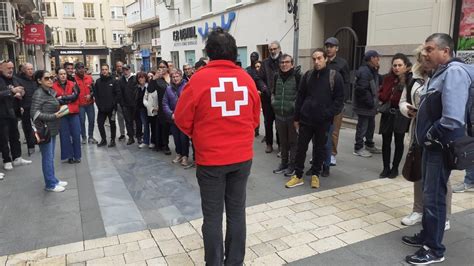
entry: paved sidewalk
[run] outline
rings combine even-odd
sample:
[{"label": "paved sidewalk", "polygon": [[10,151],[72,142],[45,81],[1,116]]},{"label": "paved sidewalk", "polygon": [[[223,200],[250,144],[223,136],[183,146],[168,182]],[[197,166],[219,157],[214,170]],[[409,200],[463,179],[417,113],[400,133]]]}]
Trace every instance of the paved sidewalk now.
[{"label": "paved sidewalk", "polygon": [[[247,248],[245,261],[246,265],[279,265],[310,258],[309,264],[322,264],[343,265],[340,260],[317,260],[318,256],[326,256],[322,253],[339,250],[343,251],[357,243],[371,243],[363,240],[369,240],[406,228],[400,224],[400,218],[410,212],[413,198],[411,184],[400,177],[396,179],[378,179],[261,204],[247,208]],[[65,245],[45,248],[24,253],[0,257],[0,264],[12,265],[17,264],[26,265],[120,265],[124,264],[143,265],[203,265],[203,246],[200,229],[203,219],[196,219],[179,225],[77,242]],[[474,207],[474,193],[461,193],[453,195],[452,213],[467,212],[471,218]],[[358,256],[368,258],[373,255],[374,249],[358,248]],[[384,264],[390,265],[399,264],[403,258],[395,258],[388,256]],[[463,177],[461,172],[454,172],[452,178],[452,183],[459,182]],[[472,252],[458,263],[467,265],[472,262]],[[465,245],[473,245],[472,238],[463,239]],[[354,260],[353,264],[360,264],[362,260]],[[393,245],[393,249],[398,250],[399,246]],[[306,265],[303,260],[299,265]]]}]

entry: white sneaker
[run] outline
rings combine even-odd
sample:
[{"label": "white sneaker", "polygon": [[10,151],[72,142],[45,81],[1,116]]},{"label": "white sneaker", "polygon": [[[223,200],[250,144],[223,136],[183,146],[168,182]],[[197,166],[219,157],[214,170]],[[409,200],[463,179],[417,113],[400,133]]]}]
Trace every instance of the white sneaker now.
[{"label": "white sneaker", "polygon": [[32,161],[23,159],[22,157],[18,157],[20,158],[16,158],[13,162],[13,165],[16,166],[27,165],[32,163]]},{"label": "white sneaker", "polygon": [[177,155],[175,159],[171,161],[174,163],[180,163],[182,160],[183,156],[179,155]]},{"label": "white sneaker", "polygon": [[138,148],[142,149],[143,148],[147,146],[146,144],[142,143],[138,145]]},{"label": "white sneaker", "polygon": [[5,175],[5,174],[0,172],[0,180],[3,180]]},{"label": "white sneaker", "polygon": [[149,149],[151,149],[155,148],[155,144],[151,143],[153,144],[149,144],[148,148],[149,146]]},{"label": "white sneaker", "polygon": [[68,184],[68,182],[66,181],[59,181],[57,185],[62,187],[66,187]]},{"label": "white sneaker", "polygon": [[356,149],[353,153],[353,155],[360,156],[366,158],[372,157],[372,153],[367,150],[362,148],[363,149],[357,150]]},{"label": "white sneaker", "polygon": [[13,170],[13,167],[12,162],[6,162],[8,163],[4,163],[4,169],[7,170]]},{"label": "white sneaker", "polygon": [[336,166],[337,163],[336,158],[334,155],[331,155],[331,163],[330,161],[331,166]]},{"label": "white sneaker", "polygon": [[411,226],[416,224],[421,223],[422,219],[422,213],[414,212],[412,212],[412,213],[405,217],[401,220],[401,224],[407,226]]},{"label": "white sneaker", "polygon": [[65,188],[61,186],[57,185],[53,188],[47,188],[44,190],[51,192],[61,192],[65,191]]},{"label": "white sneaker", "polygon": [[445,230],[444,228],[445,231],[450,230],[450,221],[448,220],[446,220],[445,225]]}]

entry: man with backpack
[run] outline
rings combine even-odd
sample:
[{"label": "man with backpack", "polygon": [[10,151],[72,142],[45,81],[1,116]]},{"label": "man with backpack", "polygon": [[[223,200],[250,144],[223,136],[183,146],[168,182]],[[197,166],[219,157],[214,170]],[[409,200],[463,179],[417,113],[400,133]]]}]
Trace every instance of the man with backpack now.
[{"label": "man with backpack", "polygon": [[319,188],[319,177],[321,173],[322,164],[326,157],[326,144],[328,136],[328,130],[336,114],[340,113],[343,107],[344,93],[344,84],[342,76],[336,71],[327,68],[328,57],[326,51],[321,48],[317,48],[312,54],[314,69],[310,70],[302,77],[295,106],[295,113],[294,122],[295,128],[299,131],[299,135],[296,154],[295,173],[286,184],[287,189],[304,184],[303,178],[304,164],[309,142],[310,142],[314,136],[313,149],[316,151],[311,168],[311,188]]},{"label": "man with backpack", "polygon": [[447,33],[434,33],[427,38],[424,45],[424,53],[427,62],[435,71],[426,87],[426,93],[422,96],[420,106],[417,112],[417,125],[415,135],[418,144],[423,147],[422,171],[423,189],[423,208],[422,231],[414,236],[406,236],[401,239],[404,244],[420,248],[415,254],[406,257],[406,261],[411,264],[430,264],[444,261],[445,247],[442,243],[444,232],[446,216],[446,204],[447,184],[451,171],[447,158],[449,144],[465,136],[469,93],[472,83],[473,70],[459,60],[453,57],[454,41]]}]

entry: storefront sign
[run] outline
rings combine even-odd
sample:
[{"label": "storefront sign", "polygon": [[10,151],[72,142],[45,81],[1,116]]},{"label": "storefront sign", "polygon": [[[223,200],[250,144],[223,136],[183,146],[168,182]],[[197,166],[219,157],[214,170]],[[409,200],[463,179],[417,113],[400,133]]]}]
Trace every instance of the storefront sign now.
[{"label": "storefront sign", "polygon": [[[236,17],[236,13],[234,12],[230,12],[228,13],[227,22],[225,19],[225,14],[222,14],[221,17],[221,23],[220,27],[226,31],[229,31],[233,22],[234,21]],[[213,22],[212,27],[213,28],[209,28],[209,24],[206,22],[204,26],[205,27],[199,27],[198,30],[199,33],[203,39],[206,39],[209,33],[209,30],[217,28],[217,26],[216,22]]]},{"label": "storefront sign", "polygon": [[459,25],[459,37],[457,45],[457,56],[464,60],[467,64],[474,64],[474,0],[463,0],[462,3],[460,20]]},{"label": "storefront sign", "polygon": [[79,55],[83,54],[82,51],[83,50],[60,50],[59,53],[61,55]]},{"label": "storefront sign", "polygon": [[184,29],[173,31],[173,40],[176,41],[183,41],[187,39],[193,38],[197,38],[196,29],[196,27],[194,26],[192,27],[184,28]]},{"label": "storefront sign", "polygon": [[27,44],[33,44],[37,45],[46,44],[46,39],[45,28],[44,24],[26,24],[24,28],[24,43]]},{"label": "storefront sign", "polygon": [[174,47],[186,46],[193,45],[197,45],[197,41],[195,40],[189,40],[191,41],[178,42],[174,43]]}]

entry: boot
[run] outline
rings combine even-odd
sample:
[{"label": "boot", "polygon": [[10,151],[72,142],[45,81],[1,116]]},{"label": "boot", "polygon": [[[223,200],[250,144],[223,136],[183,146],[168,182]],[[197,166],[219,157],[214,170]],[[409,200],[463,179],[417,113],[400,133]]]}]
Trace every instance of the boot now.
[{"label": "boot", "polygon": [[100,143],[97,144],[97,147],[102,147],[107,145],[107,144],[106,140],[102,139],[100,142]]},{"label": "boot", "polygon": [[110,147],[115,147],[116,145],[115,139],[111,139],[111,140],[108,146],[108,147],[112,148]]}]

